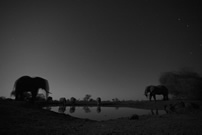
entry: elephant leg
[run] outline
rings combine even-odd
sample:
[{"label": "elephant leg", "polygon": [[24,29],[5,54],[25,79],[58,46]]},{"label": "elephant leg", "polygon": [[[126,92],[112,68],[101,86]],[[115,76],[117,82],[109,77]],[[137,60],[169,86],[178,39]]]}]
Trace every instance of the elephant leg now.
[{"label": "elephant leg", "polygon": [[23,101],[24,99],[24,94],[22,92],[20,95],[20,101]]},{"label": "elephant leg", "polygon": [[156,115],[160,114],[158,113],[158,109],[156,109]]},{"label": "elephant leg", "polygon": [[20,100],[19,99],[19,95],[20,94],[16,93],[15,98],[16,101]]},{"label": "elephant leg", "polygon": [[23,93],[19,92],[20,93],[16,92],[16,97],[14,98],[18,101],[23,101]]},{"label": "elephant leg", "polygon": [[32,101],[35,101],[36,99],[37,93],[38,95],[38,90],[32,90],[31,94],[32,92]]},{"label": "elephant leg", "polygon": [[163,95],[163,99],[165,102],[166,98],[165,95]]},{"label": "elephant leg", "polygon": [[163,101],[168,100],[168,96],[167,95],[163,95],[163,100],[165,100]]},{"label": "elephant leg", "polygon": [[154,101],[156,101],[156,95],[153,95]]},{"label": "elephant leg", "polygon": [[149,99],[151,102],[152,96],[152,95],[150,94]]},{"label": "elephant leg", "polygon": [[168,95],[166,95],[166,100],[169,100]]},{"label": "elephant leg", "polygon": [[151,111],[152,115],[154,115],[155,114],[152,108]]}]

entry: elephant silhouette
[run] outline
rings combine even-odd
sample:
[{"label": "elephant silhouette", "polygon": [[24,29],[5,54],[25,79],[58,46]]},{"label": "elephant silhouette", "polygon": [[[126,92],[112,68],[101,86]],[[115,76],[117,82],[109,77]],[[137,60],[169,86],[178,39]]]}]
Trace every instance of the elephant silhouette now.
[{"label": "elephant silhouette", "polygon": [[75,106],[76,102],[76,98],[72,97],[71,97],[70,101],[72,106]]},{"label": "elephant silhouette", "polygon": [[152,96],[155,102],[156,100],[156,95],[163,95],[163,100],[168,100],[168,90],[165,86],[161,85],[156,86],[150,85],[151,86],[147,86],[145,90],[145,96],[148,97],[148,92],[149,94],[149,99],[151,102],[152,98]]},{"label": "elephant silhouette", "polygon": [[21,76],[23,77],[21,77],[15,81],[14,86],[14,88],[12,92],[10,93],[13,94],[15,96],[15,100],[21,100],[19,101],[25,100],[25,93],[29,93],[30,91],[31,95],[31,100],[34,101],[36,100],[36,97],[38,93],[39,89],[43,89],[46,93],[46,99],[47,99],[50,92],[49,91],[49,85],[47,80],[43,78],[39,77]]},{"label": "elephant silhouette", "polygon": [[60,104],[62,105],[66,105],[67,100],[65,99],[67,98],[63,97],[59,99]]},{"label": "elephant silhouette", "polygon": [[53,100],[53,98],[49,96],[47,99],[48,102],[52,102]]},{"label": "elephant silhouette", "polygon": [[101,98],[99,96],[96,101],[97,101],[97,106],[100,106],[101,104]]}]

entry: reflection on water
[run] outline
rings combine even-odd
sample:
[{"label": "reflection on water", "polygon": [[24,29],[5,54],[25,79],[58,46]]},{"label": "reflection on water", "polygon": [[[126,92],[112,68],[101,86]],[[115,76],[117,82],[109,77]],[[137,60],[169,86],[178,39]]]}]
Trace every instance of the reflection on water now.
[{"label": "reflection on water", "polygon": [[64,113],[66,110],[66,106],[59,106],[58,109],[59,114],[60,113]]},{"label": "reflection on water", "polygon": [[86,113],[90,113],[91,111],[89,107],[88,106],[84,106],[83,109],[85,112]]},{"label": "reflection on water", "polygon": [[75,106],[71,106],[69,110],[70,113],[74,113],[76,109],[76,107]]},{"label": "reflection on water", "polygon": [[167,113],[163,110],[153,109],[152,110],[140,109],[125,107],[118,107],[120,108],[114,107],[104,107],[96,106],[98,107],[80,106],[55,106],[53,107],[47,107],[47,109],[48,109],[55,112],[68,114],[75,117],[82,118],[87,118],[93,120],[97,120],[99,121],[104,120],[115,119],[123,117],[129,117],[133,115],[133,114],[142,115],[161,115]]},{"label": "reflection on water", "polygon": [[157,109],[153,110],[155,109],[151,109],[151,114],[154,115],[159,115],[159,111],[158,113],[159,110]]},{"label": "reflection on water", "polygon": [[101,108],[102,107],[98,106],[96,111],[98,112],[96,113],[100,113],[101,112]]}]

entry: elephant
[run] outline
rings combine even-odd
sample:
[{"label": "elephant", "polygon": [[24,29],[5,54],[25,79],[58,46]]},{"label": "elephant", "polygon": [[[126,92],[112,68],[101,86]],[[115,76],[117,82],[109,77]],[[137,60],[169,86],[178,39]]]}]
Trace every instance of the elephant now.
[{"label": "elephant", "polygon": [[67,101],[65,97],[61,97],[63,98],[60,98],[59,102],[63,105],[67,105],[66,104]]},{"label": "elephant", "polygon": [[99,96],[96,101],[97,101],[97,106],[100,106],[101,104],[101,98]]},{"label": "elephant", "polygon": [[72,97],[71,97],[70,101],[72,106],[75,106],[76,102],[76,98]]},{"label": "elephant", "polygon": [[53,100],[53,99],[50,95],[47,99],[48,102],[52,102]]},{"label": "elephant", "polygon": [[148,97],[148,92],[149,94],[149,98],[150,102],[153,96],[154,101],[156,101],[156,95],[163,95],[163,100],[168,100],[168,90],[165,86],[161,85],[156,86],[150,85],[151,86],[147,86],[145,90],[145,96]]},{"label": "elephant", "polygon": [[25,100],[25,93],[31,93],[31,100],[34,101],[35,101],[38,93],[39,89],[43,89],[46,93],[46,101],[47,99],[49,94],[52,94],[49,91],[49,85],[47,80],[43,78],[39,77],[21,76],[23,77],[21,77],[15,81],[13,91],[12,90],[11,94],[15,95],[15,100],[20,101]]}]

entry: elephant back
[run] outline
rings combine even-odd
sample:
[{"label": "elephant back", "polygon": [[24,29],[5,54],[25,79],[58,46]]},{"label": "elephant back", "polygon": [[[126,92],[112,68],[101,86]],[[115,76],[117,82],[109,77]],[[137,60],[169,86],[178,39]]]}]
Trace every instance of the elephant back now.
[{"label": "elephant back", "polygon": [[34,77],[33,79],[33,83],[35,84],[32,84],[36,87],[44,89],[48,91],[49,91],[49,85],[47,80],[43,78],[39,77]]},{"label": "elephant back", "polygon": [[27,88],[30,86],[32,86],[32,80],[31,82],[32,78],[29,76],[23,76],[19,78],[15,81],[14,88],[14,89],[18,91],[18,90],[22,89]]}]

